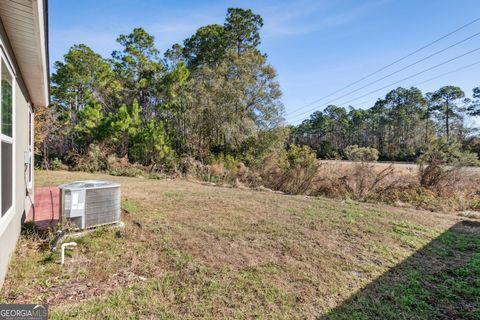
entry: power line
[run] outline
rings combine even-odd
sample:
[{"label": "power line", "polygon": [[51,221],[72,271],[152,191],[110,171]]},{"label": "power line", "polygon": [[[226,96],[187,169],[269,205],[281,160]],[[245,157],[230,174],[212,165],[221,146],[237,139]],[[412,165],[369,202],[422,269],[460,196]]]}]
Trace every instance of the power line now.
[{"label": "power line", "polygon": [[400,80],[380,88],[369,92],[368,93],[343,103],[344,104],[346,104],[354,101],[376,92],[380,91],[389,87],[397,84],[404,81],[415,77],[419,75],[439,67],[445,64],[449,63],[453,61],[480,50],[480,47],[477,48],[469,51],[465,53],[450,59],[438,64],[419,72],[415,74],[404,78]]},{"label": "power line", "polygon": [[325,96],[315,100],[311,102],[296,109],[297,111],[310,106],[318,102],[336,94],[364,80],[369,78],[374,75],[398,63],[431,46],[448,37],[453,34],[457,33],[459,31],[464,29],[480,20],[480,18],[477,18],[446,34],[423,46],[402,57],[379,69],[351,83],[350,83],[343,87]]},{"label": "power line", "polygon": [[453,70],[449,72],[444,73],[432,78],[419,82],[413,85],[413,86],[417,86],[424,83],[432,81],[445,76],[448,75],[467,69],[476,65],[480,64],[480,60],[476,62],[472,63],[463,67]]},{"label": "power line", "polygon": [[[461,58],[467,55],[475,52],[479,50],[480,50],[480,47],[477,48],[462,54],[433,66],[409,76],[397,81],[384,86],[380,88],[374,90],[355,98],[342,103],[338,103],[341,105],[344,105],[367,96],[404,81],[415,77],[419,75],[439,67],[445,64],[449,63],[453,61]],[[315,108],[299,114],[291,119],[295,119],[307,113],[311,112],[316,109],[317,109],[322,107],[326,105],[322,105],[320,106]]]},{"label": "power line", "polygon": [[[411,85],[410,87],[415,87],[422,84],[435,80],[454,73],[461,71],[480,64],[480,59],[479,61],[469,64],[451,71],[443,73],[434,77],[422,81]],[[378,100],[378,98],[377,98],[373,100],[369,99],[355,104],[358,105],[364,105],[368,104],[370,105],[374,103],[374,102]]]},{"label": "power line", "polygon": [[[480,35],[480,31],[474,34],[455,43],[433,53],[427,56],[408,65],[386,75],[380,78],[370,82],[352,91],[350,91],[336,98],[325,103],[328,104],[336,101],[339,99],[343,98],[359,91],[374,84],[379,82],[396,74],[407,69],[424,61],[441,53],[445,52],[445,51],[463,43],[479,35]],[[292,113],[291,116],[296,116],[298,110]]]}]

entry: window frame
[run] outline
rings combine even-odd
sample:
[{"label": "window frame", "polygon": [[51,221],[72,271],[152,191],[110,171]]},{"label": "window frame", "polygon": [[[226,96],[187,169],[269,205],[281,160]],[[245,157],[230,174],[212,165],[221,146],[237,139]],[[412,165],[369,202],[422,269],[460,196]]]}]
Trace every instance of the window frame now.
[{"label": "window frame", "polygon": [[[12,137],[8,137],[0,132],[0,167],[1,165],[1,142],[4,141],[12,145],[12,204],[2,217],[0,212],[0,235],[2,235],[12,219],[16,209],[15,199],[16,193],[16,181],[15,177],[16,169],[16,103],[16,76],[11,66],[10,60],[3,50],[3,43],[0,41],[2,48],[0,52],[0,76],[5,66],[11,78],[12,84]],[[1,205],[2,191],[2,186],[0,182],[0,203]],[[2,91],[0,86],[0,115],[1,113],[1,91]],[[1,80],[0,85],[1,87]],[[0,125],[1,127],[1,120]]]}]

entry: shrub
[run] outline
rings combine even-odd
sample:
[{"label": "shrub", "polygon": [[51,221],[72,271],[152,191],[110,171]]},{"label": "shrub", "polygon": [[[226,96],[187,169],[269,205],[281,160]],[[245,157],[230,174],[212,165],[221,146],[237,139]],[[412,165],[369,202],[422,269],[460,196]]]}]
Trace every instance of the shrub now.
[{"label": "shrub", "polygon": [[52,170],[60,170],[63,166],[62,162],[58,158],[54,158],[54,159],[50,161],[49,165],[49,169]]},{"label": "shrub", "polygon": [[419,158],[419,175],[420,185],[425,188],[433,190],[443,194],[453,191],[460,181],[464,179],[462,169],[465,166],[473,166],[479,164],[478,155],[461,150],[460,144],[456,141],[449,139],[441,138],[432,140],[426,147]]},{"label": "shrub", "polygon": [[315,155],[314,151],[309,146],[303,146],[291,145],[288,150],[282,149],[278,150],[265,158],[263,162],[257,169],[259,174],[253,178],[254,174],[249,177],[257,184],[263,183],[268,188],[292,194],[309,194],[312,190],[313,180],[317,177],[316,172],[320,164]]},{"label": "shrub", "polygon": [[393,164],[383,169],[374,168],[376,167],[363,161],[359,164],[355,164],[349,173],[339,178],[340,184],[345,190],[348,195],[357,200],[365,200],[374,198],[379,199],[386,196],[389,192],[395,188],[401,181],[394,171]]},{"label": "shrub", "polygon": [[317,151],[317,157],[320,159],[337,159],[338,157],[338,153],[331,142],[329,141],[323,140],[325,141],[321,141]]},{"label": "shrub", "polygon": [[215,164],[208,165],[207,168],[210,176],[214,177],[219,178],[223,177],[226,173],[226,171],[224,165],[221,163],[213,163]]},{"label": "shrub", "polygon": [[304,145],[303,146],[291,145],[287,152],[287,158],[290,168],[303,167],[301,168],[309,169],[313,168],[317,163],[316,155],[314,151],[308,146]]},{"label": "shrub", "polygon": [[356,145],[351,145],[346,147],[344,151],[346,156],[348,160],[354,161],[365,162],[374,162],[378,160],[379,154],[378,150],[374,148],[368,147],[360,147]]},{"label": "shrub", "polygon": [[107,166],[108,170],[122,169],[127,168],[131,166],[131,164],[129,161],[127,156],[120,158],[113,154],[108,156],[107,157]]},{"label": "shrub", "polygon": [[150,167],[150,172],[161,171],[172,171],[176,164],[176,155],[169,142],[162,122],[156,122],[152,120],[135,135],[135,136],[131,143],[129,151],[129,157],[134,161]]},{"label": "shrub", "polygon": [[74,163],[73,168],[75,170],[89,172],[93,173],[107,169],[108,164],[107,160],[106,151],[101,148],[96,144],[90,144],[88,150],[87,154],[74,154],[70,157]]},{"label": "shrub", "polygon": [[114,176],[138,177],[141,177],[145,175],[145,170],[134,165],[125,168],[121,168],[113,169],[108,170],[108,173]]},{"label": "shrub", "polygon": [[237,165],[237,162],[235,158],[231,155],[226,155],[224,159],[224,165],[227,170],[235,170]]},{"label": "shrub", "polygon": [[201,174],[204,170],[204,166],[200,161],[196,160],[193,157],[187,156],[180,159],[179,164],[177,169],[181,175],[187,178],[196,177]]}]

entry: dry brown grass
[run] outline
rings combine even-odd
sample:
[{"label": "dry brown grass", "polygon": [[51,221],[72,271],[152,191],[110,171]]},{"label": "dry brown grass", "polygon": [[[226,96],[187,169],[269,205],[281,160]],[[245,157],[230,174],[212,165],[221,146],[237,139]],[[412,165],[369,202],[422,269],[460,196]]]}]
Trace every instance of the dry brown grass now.
[{"label": "dry brown grass", "polygon": [[336,306],[353,293],[429,242],[458,221],[458,217],[356,202],[307,197],[201,185],[180,180],[155,180],[58,171],[48,173],[39,171],[36,176],[37,185],[54,185],[78,179],[107,179],[122,183],[123,208],[128,211],[123,217],[126,227],[124,236],[117,238],[113,229],[101,229],[79,239],[79,246],[68,260],[65,269],[57,264],[58,255],[41,250],[38,241],[27,237],[21,239],[0,298],[3,302],[48,302],[55,318],[73,317],[86,318],[156,318],[160,317],[189,318],[203,317],[210,318],[314,318]]},{"label": "dry brown grass", "polygon": [[268,165],[259,170],[262,179],[257,182],[271,189],[278,190],[290,194],[302,194],[344,199],[352,199],[361,201],[380,202],[403,206],[407,206],[434,211],[447,211],[480,210],[480,187],[478,183],[480,172],[471,168],[455,168],[445,167],[442,172],[444,172],[439,182],[429,187],[422,184],[422,175],[417,166],[412,166],[378,163],[331,161],[322,161],[317,164],[308,168],[302,167],[289,168],[285,169],[275,165]]}]

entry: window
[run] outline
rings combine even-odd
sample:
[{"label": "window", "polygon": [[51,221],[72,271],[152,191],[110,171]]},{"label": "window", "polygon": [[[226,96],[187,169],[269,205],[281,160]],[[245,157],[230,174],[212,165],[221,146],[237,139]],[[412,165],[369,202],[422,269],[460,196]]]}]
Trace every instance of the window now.
[{"label": "window", "polygon": [[0,139],[1,143],[0,147],[1,169],[1,183],[0,187],[1,193],[1,215],[2,217],[9,212],[13,205],[13,170],[13,151],[14,153],[13,142],[13,78],[2,58],[1,66],[0,99]]}]

